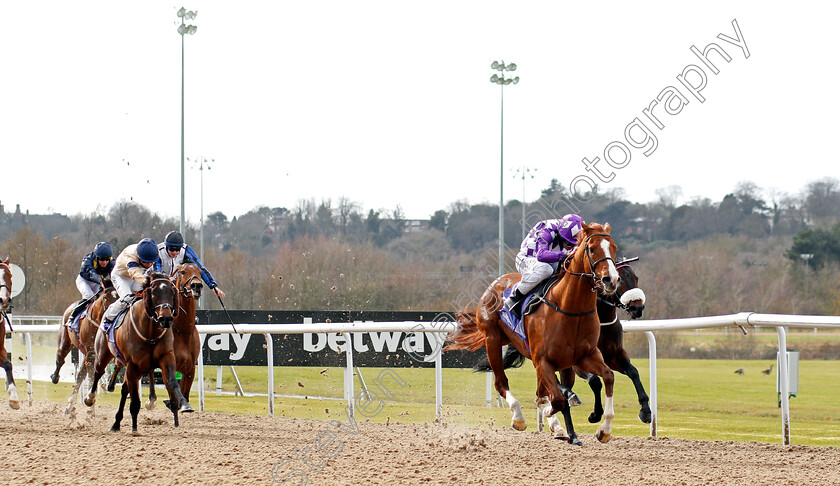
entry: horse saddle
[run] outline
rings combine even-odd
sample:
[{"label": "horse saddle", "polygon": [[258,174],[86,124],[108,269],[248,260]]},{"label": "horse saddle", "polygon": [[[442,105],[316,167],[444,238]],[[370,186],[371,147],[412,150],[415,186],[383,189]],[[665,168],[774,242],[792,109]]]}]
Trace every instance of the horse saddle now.
[{"label": "horse saddle", "polygon": [[[545,296],[553,285],[557,283],[562,277],[554,275],[542,282],[527,295],[521,305],[523,316],[534,312],[544,300]],[[515,312],[519,305],[516,305],[512,311],[503,306],[500,312],[501,320],[523,340],[527,348],[530,349],[522,320],[519,314]],[[503,298],[509,297],[512,289],[506,289],[503,294]]]},{"label": "horse saddle", "polygon": [[137,301],[140,297],[134,296],[128,303],[125,309],[121,311],[113,321],[114,322],[109,322],[105,319],[102,320],[103,331],[107,334],[109,343],[114,343],[114,332],[121,326],[132,307],[133,303]]},{"label": "horse saddle", "polygon": [[83,303],[81,300],[78,305],[82,305],[82,309],[78,312],[74,312],[74,316],[66,324],[72,332],[78,333],[80,329],[80,320],[86,316],[95,299],[91,298],[87,303]]},{"label": "horse saddle", "polygon": [[528,315],[534,312],[544,300],[544,299],[548,292],[562,277],[556,274],[555,274],[550,277],[539,284],[532,291],[525,299],[522,305],[522,316]]}]

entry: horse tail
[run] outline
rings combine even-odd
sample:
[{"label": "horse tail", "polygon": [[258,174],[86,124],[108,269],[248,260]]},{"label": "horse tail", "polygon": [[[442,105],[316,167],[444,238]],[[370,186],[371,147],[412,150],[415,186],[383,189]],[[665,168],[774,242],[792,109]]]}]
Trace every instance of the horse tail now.
[{"label": "horse tail", "polygon": [[445,351],[458,350],[476,351],[485,345],[485,336],[478,327],[475,311],[462,310],[456,313],[457,331],[449,336],[449,343],[444,349]]},{"label": "horse tail", "polygon": [[[521,367],[524,363],[526,358],[514,346],[509,345],[506,352],[503,357],[503,367],[504,369]],[[475,364],[473,368],[474,372],[490,372],[492,370],[489,364],[489,359],[485,356]]]}]

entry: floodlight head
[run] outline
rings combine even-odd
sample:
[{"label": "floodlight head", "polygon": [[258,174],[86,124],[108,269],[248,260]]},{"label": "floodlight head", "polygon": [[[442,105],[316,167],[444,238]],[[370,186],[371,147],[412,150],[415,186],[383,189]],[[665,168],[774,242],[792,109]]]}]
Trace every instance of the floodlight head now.
[{"label": "floodlight head", "polygon": [[493,63],[491,65],[491,69],[498,69],[499,64],[498,61],[493,61]]},{"label": "floodlight head", "polygon": [[185,14],[185,16],[186,20],[190,20],[194,19],[197,15],[197,11],[190,11]]},{"label": "floodlight head", "polygon": [[491,82],[494,83],[498,83],[499,79],[500,79],[498,75],[497,74],[493,74],[490,79]]},{"label": "floodlight head", "polygon": [[184,24],[180,24],[177,29],[178,33],[183,36],[186,32],[187,30],[187,26]]},{"label": "floodlight head", "polygon": [[514,63],[511,63],[507,65],[506,69],[509,71],[515,71],[517,67],[518,66]]},{"label": "floodlight head", "polygon": [[514,85],[517,84],[518,84],[520,78],[518,76],[514,78],[513,79],[512,81]]},{"label": "floodlight head", "polygon": [[190,25],[187,30],[187,33],[191,35],[195,34],[197,30],[197,26],[194,25]]},{"label": "floodlight head", "polygon": [[180,10],[178,10],[176,15],[180,18],[184,17],[186,13],[186,10],[183,6]]}]

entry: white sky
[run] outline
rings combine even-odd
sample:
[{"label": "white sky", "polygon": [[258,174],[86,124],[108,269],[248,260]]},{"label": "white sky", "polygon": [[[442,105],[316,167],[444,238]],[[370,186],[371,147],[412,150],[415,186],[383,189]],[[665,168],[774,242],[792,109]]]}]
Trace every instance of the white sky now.
[{"label": "white sky", "polygon": [[[686,91],[676,78],[688,64],[702,65],[689,49],[717,42],[733,59],[728,64],[711,54],[721,73],[709,76],[702,104],[692,97],[679,115],[663,115],[664,131],[652,128],[659,146],[649,158],[633,148],[631,161],[603,189],[623,187],[633,202],[652,202],[657,188],[680,184],[686,201],[699,194],[718,202],[739,180],[752,180],[765,189],[797,194],[810,181],[837,174],[834,145],[838,132],[838,3],[724,2],[687,3],[455,1],[395,2],[247,2],[197,1],[182,6],[198,11],[196,36],[186,36],[186,156],[216,159],[204,178],[204,214],[222,210],[230,219],[260,205],[294,208],[300,199],[350,198],[364,208],[391,211],[399,204],[408,218],[424,218],[456,201],[499,203],[500,87],[489,82],[491,61],[517,62],[521,83],[505,88],[504,123],[505,200],[522,199],[522,181],[514,178],[513,167],[537,168],[537,177],[526,181],[526,200],[531,201],[555,177],[565,184],[586,171],[580,159],[602,157],[607,143],[624,140],[624,128],[668,85]],[[0,8],[0,200],[9,212],[18,204],[32,212],[89,213],[129,198],[167,217],[180,215],[180,124],[181,42],[175,26],[178,4],[163,2],[48,2],[2,2]],[[200,219],[199,170],[186,161],[186,216],[194,224]],[[716,37],[720,32],[734,38],[732,20],[736,18],[751,56]]]}]

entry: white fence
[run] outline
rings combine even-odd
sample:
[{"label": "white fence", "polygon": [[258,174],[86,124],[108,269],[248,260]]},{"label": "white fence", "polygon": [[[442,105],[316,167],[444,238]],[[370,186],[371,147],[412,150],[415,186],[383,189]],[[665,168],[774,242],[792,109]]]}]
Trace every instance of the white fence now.
[{"label": "white fence", "polygon": [[[657,372],[655,331],[717,328],[734,326],[744,329],[755,327],[775,327],[777,331],[781,356],[786,356],[787,349],[785,328],[840,328],[840,316],[777,315],[744,312],[730,315],[678,319],[626,321],[622,323],[626,332],[645,332],[649,343],[650,371],[649,393],[652,416],[649,435],[657,437],[658,411]],[[407,321],[403,322],[327,323],[275,324],[237,324],[236,331],[242,334],[261,334],[265,335],[268,373],[268,408],[270,416],[274,414],[273,334],[330,333],[342,333],[346,343],[353,343],[351,334],[365,332],[428,332],[437,333],[438,342],[442,344],[447,324],[454,325],[454,323]],[[28,363],[32,363],[31,334],[40,333],[57,333],[58,324],[23,324],[23,322],[55,322],[60,318],[47,316],[11,316],[14,333],[22,333],[26,342]],[[780,377],[782,433],[784,445],[790,445],[789,392],[789,374],[787,361],[783,359],[779,361],[778,372]],[[350,413],[355,413],[355,402],[352,345],[345,345],[346,364],[344,378],[344,397],[347,401]],[[428,356],[428,361],[435,361],[435,411],[439,418],[442,412],[442,365],[440,348]],[[198,331],[203,334],[229,334],[234,332],[230,325],[198,325]],[[198,362],[199,402],[199,411],[204,409],[204,372],[201,354]],[[28,378],[29,397],[32,393],[32,367],[28,366]],[[489,378],[487,383],[489,395],[491,384]]]}]

